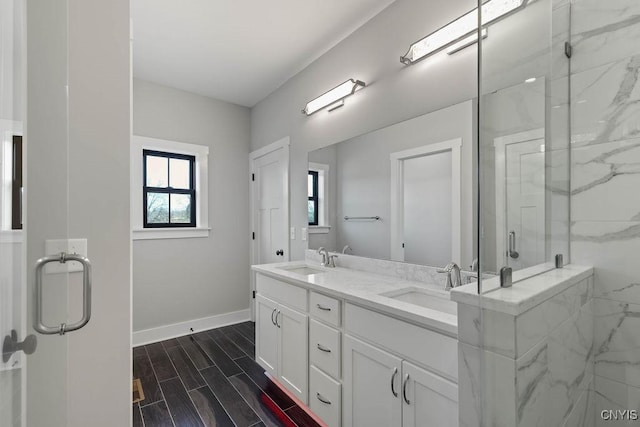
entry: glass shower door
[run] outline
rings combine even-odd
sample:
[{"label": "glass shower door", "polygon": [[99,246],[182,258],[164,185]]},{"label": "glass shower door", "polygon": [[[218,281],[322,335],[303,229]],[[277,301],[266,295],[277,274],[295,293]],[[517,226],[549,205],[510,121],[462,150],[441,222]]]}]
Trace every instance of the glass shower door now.
[{"label": "glass shower door", "polygon": [[[68,255],[68,160],[69,156],[68,79],[68,13],[66,1],[30,0],[0,0],[0,109],[0,134],[2,145],[0,160],[2,185],[0,192],[0,331],[3,348],[0,364],[0,426],[20,427],[37,426],[63,427],[67,425],[67,368],[68,334],[86,324],[90,315],[90,267],[80,255]],[[70,272],[84,270],[85,274]]]}]

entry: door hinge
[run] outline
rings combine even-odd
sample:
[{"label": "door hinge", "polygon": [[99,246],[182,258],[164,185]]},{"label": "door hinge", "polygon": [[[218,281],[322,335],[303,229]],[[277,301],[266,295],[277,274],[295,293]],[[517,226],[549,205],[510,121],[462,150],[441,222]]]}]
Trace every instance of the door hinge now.
[{"label": "door hinge", "polygon": [[402,243],[402,248],[405,248],[405,243]]},{"label": "door hinge", "polygon": [[252,240],[255,240],[255,232],[252,232]]},{"label": "door hinge", "polygon": [[255,299],[256,297],[256,291],[254,291],[256,290],[252,291],[252,298]]},{"label": "door hinge", "polygon": [[251,175],[251,180],[254,181],[255,181],[255,175],[253,172]]},{"label": "door hinge", "polygon": [[570,42],[566,41],[564,45],[564,50],[565,56],[568,58],[572,58],[573,48]]}]

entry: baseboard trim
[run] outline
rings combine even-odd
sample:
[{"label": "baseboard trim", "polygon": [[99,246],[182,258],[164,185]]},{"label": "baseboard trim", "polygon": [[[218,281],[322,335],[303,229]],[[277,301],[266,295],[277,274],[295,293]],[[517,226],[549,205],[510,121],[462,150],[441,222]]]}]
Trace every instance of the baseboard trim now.
[{"label": "baseboard trim", "polygon": [[237,311],[193,320],[132,332],[132,343],[133,347],[157,342],[187,335],[197,332],[251,320],[251,313],[250,309]]}]

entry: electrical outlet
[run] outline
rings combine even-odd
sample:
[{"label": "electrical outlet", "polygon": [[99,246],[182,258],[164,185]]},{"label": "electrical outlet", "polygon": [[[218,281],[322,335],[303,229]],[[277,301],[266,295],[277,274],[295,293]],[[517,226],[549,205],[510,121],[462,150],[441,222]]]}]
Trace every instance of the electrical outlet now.
[{"label": "electrical outlet", "polygon": [[295,240],[295,233],[296,235],[295,231],[296,231],[295,227],[291,227],[290,232],[290,238],[291,240]]},{"label": "electrical outlet", "polygon": [[[57,239],[53,240],[45,240],[45,252],[47,256],[60,254],[62,252],[81,255],[87,257],[87,239]],[[48,263],[45,267],[45,273],[49,274],[53,274],[73,272],[81,272],[83,269],[81,263],[74,261],[69,261],[64,263]]]},{"label": "electrical outlet", "polygon": [[304,227],[302,228],[301,229],[301,240],[303,241],[307,241],[308,237],[308,228]]}]

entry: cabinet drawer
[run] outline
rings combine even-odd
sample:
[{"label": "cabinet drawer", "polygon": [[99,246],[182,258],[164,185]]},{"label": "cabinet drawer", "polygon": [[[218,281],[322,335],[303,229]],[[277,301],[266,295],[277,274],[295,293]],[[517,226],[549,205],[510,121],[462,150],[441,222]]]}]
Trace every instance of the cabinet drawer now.
[{"label": "cabinet drawer", "polygon": [[310,367],[310,394],[309,398],[311,410],[319,417],[330,427],[339,427],[341,423],[341,384],[328,376],[313,366]]},{"label": "cabinet drawer", "polygon": [[428,329],[424,328],[396,319],[392,317],[350,304],[345,304],[345,332],[354,334],[393,352],[399,354],[424,366],[457,384],[458,376],[458,344],[456,339]]},{"label": "cabinet drawer", "polygon": [[315,320],[311,319],[310,324],[309,351],[310,359],[310,363],[316,366],[338,380],[340,377],[340,367],[341,357],[340,332]]},{"label": "cabinet drawer", "polygon": [[337,327],[341,325],[340,318],[340,300],[333,298],[311,291],[310,296],[310,314],[314,317]]},{"label": "cabinet drawer", "polygon": [[256,291],[266,297],[306,313],[307,309],[306,289],[277,280],[270,277],[259,274],[256,275]]}]

